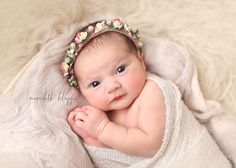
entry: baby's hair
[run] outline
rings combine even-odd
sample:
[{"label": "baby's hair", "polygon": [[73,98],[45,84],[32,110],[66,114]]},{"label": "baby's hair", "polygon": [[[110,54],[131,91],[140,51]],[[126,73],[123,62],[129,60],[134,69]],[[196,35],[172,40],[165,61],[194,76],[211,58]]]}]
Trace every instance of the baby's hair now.
[{"label": "baby's hair", "polygon": [[[114,40],[114,41],[118,38],[124,41],[125,42],[129,52],[134,53],[136,56],[137,52],[137,48],[136,46],[130,38],[126,37],[126,36],[116,32],[107,32],[105,33],[104,33],[94,38],[86,44],[80,52],[90,52],[90,48],[91,49],[95,48],[101,45],[105,40],[110,39]],[[78,54],[78,58],[79,56],[81,54]]]}]

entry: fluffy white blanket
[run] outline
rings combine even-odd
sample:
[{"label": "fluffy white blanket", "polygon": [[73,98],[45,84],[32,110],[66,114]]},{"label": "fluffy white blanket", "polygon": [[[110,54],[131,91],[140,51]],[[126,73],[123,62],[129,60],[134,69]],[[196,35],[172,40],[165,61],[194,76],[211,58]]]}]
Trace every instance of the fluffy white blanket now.
[{"label": "fluffy white blanket", "polygon": [[[60,34],[68,35],[68,26],[75,22],[80,22],[89,18],[94,18],[112,13],[125,18],[128,22],[141,30],[143,34],[162,37],[166,37],[180,44],[186,48],[190,54],[193,61],[198,70],[200,85],[205,97],[219,101],[227,111],[213,117],[205,123],[226,155],[235,163],[236,153],[236,130],[235,121],[236,109],[235,105],[236,97],[236,73],[235,60],[236,51],[235,47],[236,41],[235,21],[236,15],[236,2],[227,0],[217,1],[208,0],[204,1],[194,0],[188,1],[178,0],[174,1],[148,0],[142,0],[127,4],[127,0],[122,0],[118,1],[114,0],[92,1],[70,0],[66,1],[62,0],[41,1],[37,0],[33,1],[24,0],[18,1],[12,1],[2,0],[0,6],[0,16],[1,22],[0,37],[0,55],[2,59],[0,62],[0,90],[5,91],[5,95],[1,97],[1,109],[5,108],[10,109],[5,111],[14,111],[3,105],[9,103],[4,103],[2,97],[6,100],[6,94],[10,95],[10,99],[13,97],[11,93],[13,87],[9,85],[13,78],[32,57],[51,39],[55,38]],[[0,167],[11,167],[5,165],[14,165],[21,168],[20,163],[27,165],[35,162],[35,158],[45,159],[40,155],[51,156],[53,147],[51,141],[46,141],[58,133],[48,131],[44,141],[40,140],[39,136],[30,136],[22,141],[18,138],[3,138],[5,134],[1,123],[0,134],[1,134]],[[54,116],[62,117],[62,125],[71,133],[67,125],[64,121],[66,114],[57,109],[59,113],[53,112],[49,114],[32,114],[37,129],[28,129],[29,132],[40,132],[52,127],[52,124],[40,124],[45,116],[50,118],[51,122],[56,120]],[[41,144],[41,151],[49,150],[43,154],[32,155],[29,149],[25,145],[32,146],[27,142],[31,140],[34,144]],[[16,112],[18,120],[12,123],[19,125],[24,125],[23,119],[28,117],[28,112],[22,116]],[[9,112],[7,115],[1,111],[1,121],[6,120],[15,114]],[[22,91],[22,97],[18,95],[18,99],[24,104],[24,99],[28,99],[27,95],[23,94],[24,91],[29,94],[27,89]],[[50,89],[46,92],[42,91],[30,96],[41,97],[45,95],[49,95]],[[68,142],[65,149],[69,146],[70,142],[79,144],[77,137],[73,135]],[[204,120],[213,112],[206,115],[196,115],[205,113],[195,113],[196,117],[200,117]],[[80,156],[76,163],[79,163],[83,158],[84,150],[82,150]],[[58,92],[54,93],[54,103],[57,104],[56,98],[62,90]],[[71,152],[78,151],[77,145],[68,151]],[[30,103],[39,105],[38,101],[31,99]],[[156,68],[160,66],[165,68],[160,59]],[[198,104],[201,109],[207,109],[205,105]],[[34,58],[28,65],[37,60],[35,56]],[[71,97],[70,92],[63,97]],[[196,82],[192,82],[191,86],[196,86]],[[13,81],[14,87],[18,84]],[[194,71],[195,80],[197,72]],[[39,129],[42,125],[45,129]],[[178,82],[175,77],[173,81]],[[41,52],[46,52],[44,48]],[[18,132],[22,136],[25,134]],[[210,103],[215,107],[214,103]],[[65,104],[65,109],[68,108]]]}]

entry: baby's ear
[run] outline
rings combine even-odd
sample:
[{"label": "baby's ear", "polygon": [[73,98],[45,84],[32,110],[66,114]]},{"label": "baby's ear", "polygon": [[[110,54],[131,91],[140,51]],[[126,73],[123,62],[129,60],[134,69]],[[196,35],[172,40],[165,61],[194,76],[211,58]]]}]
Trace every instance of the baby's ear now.
[{"label": "baby's ear", "polygon": [[140,60],[144,60],[144,57],[142,53],[138,52],[137,53],[137,58]]},{"label": "baby's ear", "polygon": [[144,55],[140,53],[138,53],[137,56],[141,63],[144,69],[145,70],[146,70],[146,66],[144,60]]}]

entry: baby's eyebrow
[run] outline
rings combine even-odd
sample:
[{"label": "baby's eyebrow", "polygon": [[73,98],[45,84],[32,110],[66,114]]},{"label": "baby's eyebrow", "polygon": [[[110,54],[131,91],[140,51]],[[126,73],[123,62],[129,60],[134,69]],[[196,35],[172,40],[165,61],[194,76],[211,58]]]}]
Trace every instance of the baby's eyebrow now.
[{"label": "baby's eyebrow", "polygon": [[90,83],[90,82],[95,80],[96,78],[93,76],[89,77],[87,77],[83,79],[80,78],[79,77],[78,82],[85,83]]},{"label": "baby's eyebrow", "polygon": [[83,78],[77,74],[74,74],[75,77],[77,81],[85,82],[83,81],[91,80],[96,77],[96,74],[86,74],[88,75]]}]

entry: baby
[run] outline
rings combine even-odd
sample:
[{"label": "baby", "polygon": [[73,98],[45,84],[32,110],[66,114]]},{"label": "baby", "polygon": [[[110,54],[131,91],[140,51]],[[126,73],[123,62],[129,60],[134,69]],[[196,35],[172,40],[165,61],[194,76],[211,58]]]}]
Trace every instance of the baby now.
[{"label": "baby", "polygon": [[144,63],[144,59],[142,49],[142,44],[138,35],[138,31],[127,24],[118,19],[112,20],[104,20],[89,24],[79,31],[74,39],[70,44],[62,64],[64,75],[70,85],[76,87],[87,101],[88,105],[76,108],[69,113],[68,118],[68,122],[74,132],[78,134],[82,139],[86,149],[96,166],[101,167],[124,167],[132,165],[134,167],[206,167],[210,165],[215,168],[230,167],[229,163],[207,131],[204,126],[200,125],[187,107],[181,99],[181,94],[178,88],[170,81],[161,78],[147,71]]},{"label": "baby", "polygon": [[[139,39],[137,30],[132,29],[129,25],[125,24],[118,19],[106,22],[105,21],[94,23],[86,27],[85,29],[78,33],[68,52],[69,54],[73,53],[76,57],[73,66],[73,79],[69,75],[68,80],[72,86],[77,86],[90,105],[79,108],[76,108],[69,114],[68,121],[71,127],[83,140],[85,144],[111,148],[129,154],[146,157],[151,157],[157,152],[161,145],[164,134],[165,124],[165,104],[164,97],[159,87],[152,81],[147,79],[147,75],[141,49],[142,44]],[[66,74],[70,74],[68,68],[71,67],[69,58],[67,62],[63,64]],[[137,148],[137,146],[142,146],[142,148]]]}]

